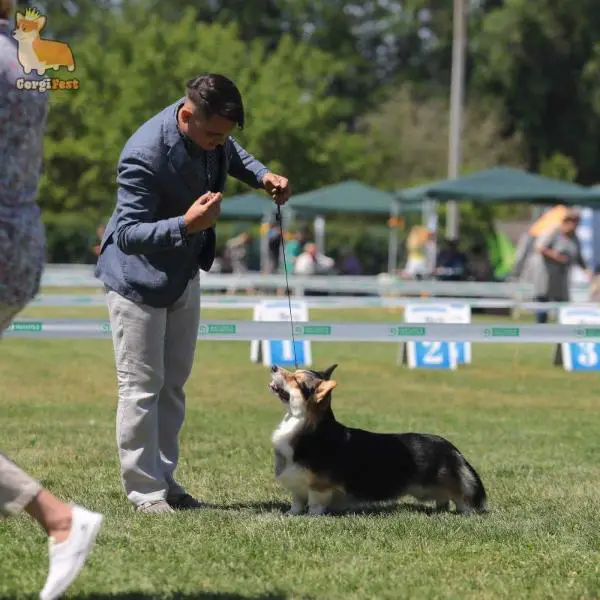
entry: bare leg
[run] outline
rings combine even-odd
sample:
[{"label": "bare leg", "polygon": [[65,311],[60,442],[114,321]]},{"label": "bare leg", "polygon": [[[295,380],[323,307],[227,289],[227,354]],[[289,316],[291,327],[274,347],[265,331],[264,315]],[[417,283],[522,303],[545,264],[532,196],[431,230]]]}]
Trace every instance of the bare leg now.
[{"label": "bare leg", "polygon": [[41,525],[47,533],[49,537],[51,537],[58,543],[65,541],[68,537],[71,529],[72,519],[72,507],[56,498],[52,493],[43,488],[36,497],[25,507],[25,511]]}]

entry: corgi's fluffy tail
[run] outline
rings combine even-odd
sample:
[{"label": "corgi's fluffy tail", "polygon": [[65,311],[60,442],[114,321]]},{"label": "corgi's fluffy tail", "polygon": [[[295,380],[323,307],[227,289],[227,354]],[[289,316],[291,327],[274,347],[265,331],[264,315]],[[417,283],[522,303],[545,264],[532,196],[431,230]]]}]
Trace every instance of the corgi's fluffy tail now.
[{"label": "corgi's fluffy tail", "polygon": [[478,512],[484,513],[488,511],[487,495],[483,484],[479,475],[469,462],[462,456],[463,465],[460,472],[461,484],[465,498],[469,501],[470,507]]}]

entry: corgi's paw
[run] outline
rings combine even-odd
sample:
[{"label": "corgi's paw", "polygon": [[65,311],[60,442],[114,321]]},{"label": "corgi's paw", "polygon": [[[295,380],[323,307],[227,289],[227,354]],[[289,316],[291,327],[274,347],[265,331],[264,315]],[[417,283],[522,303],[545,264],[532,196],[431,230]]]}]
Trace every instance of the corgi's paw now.
[{"label": "corgi's paw", "polygon": [[327,514],[327,506],[323,505],[311,505],[313,506],[309,506],[308,513],[309,516],[322,516],[326,514]]},{"label": "corgi's paw", "polygon": [[289,510],[285,514],[288,516],[296,516],[300,515],[304,513],[306,509],[306,503],[298,501],[293,501],[291,506]]}]

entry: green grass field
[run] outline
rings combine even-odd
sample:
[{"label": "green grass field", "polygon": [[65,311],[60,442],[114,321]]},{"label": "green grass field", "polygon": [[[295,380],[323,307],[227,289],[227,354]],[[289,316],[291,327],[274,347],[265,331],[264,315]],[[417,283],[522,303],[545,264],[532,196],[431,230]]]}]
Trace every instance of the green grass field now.
[{"label": "green grass field", "polygon": [[[281,404],[267,391],[268,369],[249,362],[249,342],[200,342],[195,367],[188,385],[188,413],[183,433],[179,480],[212,507],[192,513],[161,516],[135,516],[120,490],[114,437],[116,386],[111,342],[7,339],[0,344],[0,447],[58,495],[104,513],[107,519],[87,568],[69,591],[69,597],[96,599],[177,598],[254,598],[567,599],[600,598],[600,425],[597,375],[568,374],[552,364],[553,347],[538,345],[473,345],[474,364],[455,373],[412,371],[396,365],[398,347],[393,344],[314,343],[313,356],[317,368],[339,363],[334,407],[341,422],[378,431],[399,430],[428,431],[449,437],[480,472],[489,494],[490,514],[483,516],[430,515],[416,510],[409,500],[400,502],[396,510],[342,517],[283,517],[289,498],[274,482],[269,435],[282,417]],[[0,523],[0,598],[35,598],[46,575],[45,535],[27,517]],[[399,315],[385,311],[311,311],[313,319],[398,320]],[[105,310],[29,308],[22,317],[104,317]],[[250,311],[205,311],[204,318],[250,318]]]}]

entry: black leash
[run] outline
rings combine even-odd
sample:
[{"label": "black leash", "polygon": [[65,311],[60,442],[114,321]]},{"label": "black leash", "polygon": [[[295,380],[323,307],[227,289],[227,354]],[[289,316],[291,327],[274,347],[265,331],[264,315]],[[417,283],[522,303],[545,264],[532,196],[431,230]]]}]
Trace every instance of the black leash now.
[{"label": "black leash", "polygon": [[289,307],[290,320],[292,339],[292,349],[294,360],[295,368],[298,369],[298,365],[296,353],[293,318],[291,299],[291,294],[289,286],[289,280],[286,260],[285,251],[285,246],[284,233],[281,212],[281,206],[277,204],[277,220],[279,223],[281,235],[282,258],[283,258],[284,269],[286,285],[286,291]]}]

